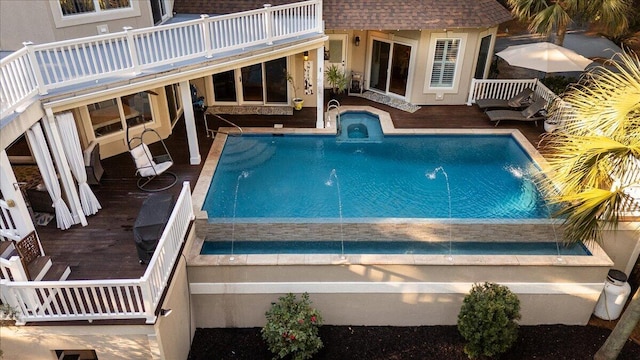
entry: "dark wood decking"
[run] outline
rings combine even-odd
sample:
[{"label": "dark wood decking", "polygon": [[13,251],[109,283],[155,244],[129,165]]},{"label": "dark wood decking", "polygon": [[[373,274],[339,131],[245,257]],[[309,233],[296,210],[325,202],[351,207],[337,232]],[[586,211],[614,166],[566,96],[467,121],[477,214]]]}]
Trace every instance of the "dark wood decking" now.
[{"label": "dark wood decking", "polygon": [[[70,279],[110,279],[139,278],[145,272],[145,266],[138,263],[132,228],[142,203],[151,194],[137,189],[134,164],[129,154],[125,153],[102,160],[106,173],[100,185],[92,187],[103,208],[97,215],[88,217],[89,226],[76,225],[65,231],[57,230],[54,219],[48,226],[36,226],[45,254],[52,256],[54,262],[68,263],[71,267]],[[494,126],[476,106],[426,106],[412,114],[356,97],[346,97],[342,99],[342,105],[366,105],[375,107],[390,113],[395,126],[399,128],[490,128]],[[172,169],[178,176],[178,184],[168,191],[178,195],[183,181],[190,181],[194,187],[203,164],[196,166],[189,165],[189,157],[187,139],[183,121],[179,121],[170,137],[165,141],[176,163]],[[224,115],[224,117],[244,127],[272,127],[276,122],[287,127],[315,127],[316,108],[305,108],[291,116]],[[501,122],[500,128],[517,128],[536,146],[543,131],[542,124]],[[204,123],[201,116],[197,121],[200,152],[203,162],[213,141],[205,136]],[[229,126],[220,121],[214,121],[211,117],[209,126]]]}]

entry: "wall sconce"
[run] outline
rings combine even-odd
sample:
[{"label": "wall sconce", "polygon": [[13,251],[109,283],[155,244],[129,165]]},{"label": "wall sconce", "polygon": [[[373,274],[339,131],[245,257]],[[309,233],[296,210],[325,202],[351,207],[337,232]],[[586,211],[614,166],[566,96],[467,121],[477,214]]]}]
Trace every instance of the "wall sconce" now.
[{"label": "wall sconce", "polygon": [[354,40],[355,46],[359,46],[360,44],[360,38],[359,36],[355,36]]},{"label": "wall sconce", "polygon": [[169,316],[171,314],[172,310],[173,309],[161,309],[160,312],[160,316],[165,317]]},{"label": "wall sconce", "polygon": [[308,51],[304,51],[303,54],[303,60],[306,61],[309,59],[309,53]]}]

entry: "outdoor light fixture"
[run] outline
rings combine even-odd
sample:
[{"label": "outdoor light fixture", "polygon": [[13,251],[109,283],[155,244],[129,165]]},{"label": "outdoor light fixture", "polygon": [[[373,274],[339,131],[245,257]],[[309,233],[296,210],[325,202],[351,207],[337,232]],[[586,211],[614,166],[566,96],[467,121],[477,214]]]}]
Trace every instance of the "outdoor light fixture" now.
[{"label": "outdoor light fixture", "polygon": [[309,53],[308,51],[304,51],[303,53],[303,57],[304,61],[307,61],[309,58]]},{"label": "outdoor light fixture", "polygon": [[172,312],[172,309],[161,309],[160,312],[160,316],[165,317],[169,316]]},{"label": "outdoor light fixture", "polygon": [[359,36],[355,36],[354,40],[355,46],[359,46],[360,44],[360,38]]}]

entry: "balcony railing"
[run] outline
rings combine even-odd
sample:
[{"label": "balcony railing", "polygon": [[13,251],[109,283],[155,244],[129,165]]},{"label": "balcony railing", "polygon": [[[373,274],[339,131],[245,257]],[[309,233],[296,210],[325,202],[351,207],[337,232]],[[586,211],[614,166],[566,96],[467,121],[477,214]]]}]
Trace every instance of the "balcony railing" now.
[{"label": "balcony railing", "polygon": [[476,100],[481,99],[493,98],[498,99],[508,99],[514,96],[527,87],[533,90],[536,98],[544,98],[550,103],[555,100],[558,96],[549,89],[537,79],[472,79],[468,96],[467,105],[472,105]]},{"label": "balcony railing", "polygon": [[25,47],[0,61],[0,92],[1,116],[5,117],[17,108],[25,106],[38,94],[46,94],[50,90],[95,80],[123,78],[150,71],[161,66],[199,58],[210,58],[226,52],[258,45],[271,45],[275,41],[295,38],[304,35],[323,32],[321,0],[311,0],[302,2],[273,7],[269,6],[257,10],[212,17],[204,15],[200,19],[173,24],[135,30],[127,29],[123,32],[37,45],[25,43]]},{"label": "balcony railing", "polygon": [[189,182],[185,183],[144,275],[139,279],[109,280],[54,281],[14,281],[2,280],[0,295],[3,303],[8,304],[19,311],[17,323],[22,324],[32,321],[52,321],[143,318],[148,323],[155,322],[155,312],[179,255],[190,224],[194,217]]}]

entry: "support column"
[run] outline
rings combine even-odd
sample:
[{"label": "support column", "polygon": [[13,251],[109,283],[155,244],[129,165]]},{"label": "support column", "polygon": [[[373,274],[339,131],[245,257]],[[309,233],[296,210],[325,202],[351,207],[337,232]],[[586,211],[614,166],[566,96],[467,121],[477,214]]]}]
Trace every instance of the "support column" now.
[{"label": "support column", "polygon": [[35,230],[34,226],[22,193],[21,192],[5,150],[0,150],[0,190],[4,198],[5,203],[11,216],[13,225],[16,229],[11,229],[11,223],[7,228],[0,232],[0,234],[13,240],[17,240],[21,239],[31,232]]},{"label": "support column", "polygon": [[179,82],[180,93],[184,111],[184,118],[188,142],[190,157],[190,165],[198,165],[201,161],[201,157],[199,152],[199,148],[196,128],[194,111],[193,110],[189,80]]},{"label": "support column", "polygon": [[52,108],[45,108],[46,117],[46,121],[43,121],[44,132],[50,144],[52,156],[59,174],[63,191],[63,195],[66,195],[68,205],[73,217],[75,224],[80,223],[84,226],[88,225],[83,211],[75,182],[65,155],[64,150],[55,119]]},{"label": "support column", "polygon": [[324,62],[324,47],[319,47],[316,51],[317,67],[316,71],[317,75],[316,84],[317,94],[316,98],[317,108],[317,115],[316,128],[324,128],[324,69],[323,70]]}]

